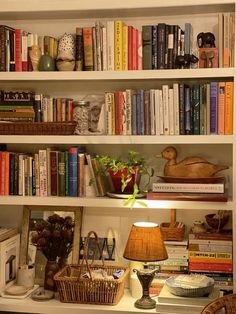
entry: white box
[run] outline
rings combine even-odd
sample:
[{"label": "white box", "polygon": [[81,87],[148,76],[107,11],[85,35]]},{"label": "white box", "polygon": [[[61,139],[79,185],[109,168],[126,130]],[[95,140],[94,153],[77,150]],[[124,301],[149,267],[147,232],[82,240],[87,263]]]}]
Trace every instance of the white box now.
[{"label": "white box", "polygon": [[8,286],[15,282],[19,263],[20,241],[20,234],[18,234],[8,239],[1,242],[0,243],[0,292],[1,292]]}]

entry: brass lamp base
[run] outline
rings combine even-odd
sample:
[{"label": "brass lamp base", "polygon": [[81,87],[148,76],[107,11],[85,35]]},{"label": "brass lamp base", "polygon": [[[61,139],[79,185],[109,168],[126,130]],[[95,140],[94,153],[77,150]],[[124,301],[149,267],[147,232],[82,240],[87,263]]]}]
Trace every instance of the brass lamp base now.
[{"label": "brass lamp base", "polygon": [[156,272],[158,271],[156,270],[143,269],[139,270],[135,269],[133,271],[137,273],[137,276],[142,286],[143,290],[143,294],[141,298],[137,300],[134,304],[136,308],[143,309],[152,309],[156,307],[156,301],[152,299],[149,295],[149,288]]},{"label": "brass lamp base", "polygon": [[142,296],[141,298],[137,300],[134,304],[136,308],[143,309],[152,309],[156,307],[156,301],[154,300],[149,296]]}]

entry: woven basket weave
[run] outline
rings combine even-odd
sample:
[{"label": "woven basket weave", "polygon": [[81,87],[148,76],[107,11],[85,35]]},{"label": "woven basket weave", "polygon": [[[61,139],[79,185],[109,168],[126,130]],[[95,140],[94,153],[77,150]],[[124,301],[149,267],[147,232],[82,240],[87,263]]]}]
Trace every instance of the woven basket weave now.
[{"label": "woven basket weave", "polygon": [[[95,235],[96,243],[100,250],[98,238],[95,232],[91,231],[88,235],[84,244],[83,259],[80,265],[68,265],[58,272],[54,277],[61,302],[93,304],[99,304],[114,305],[119,302],[124,293],[125,282],[129,273],[129,269],[125,267],[112,265],[104,265],[104,260],[102,257],[102,265],[97,265],[93,264],[94,260],[89,265],[87,257],[89,238],[93,233]],[[112,276],[115,271],[124,270],[124,273],[120,279],[91,279],[91,272],[98,269],[102,269],[106,271],[108,275]],[[81,278],[81,274],[86,272],[90,274],[90,278]]]},{"label": "woven basket weave", "polygon": [[178,222],[176,222],[176,213],[175,209],[171,209],[170,219],[170,223],[168,223],[164,222],[160,224],[160,227],[162,232],[163,240],[166,241],[170,240],[175,241],[181,241],[184,239],[185,231],[185,225],[183,224],[182,223],[180,228]]},{"label": "woven basket weave", "polygon": [[76,126],[76,122],[23,122],[7,123],[3,122],[5,123],[0,123],[0,135],[72,135],[74,132]]}]

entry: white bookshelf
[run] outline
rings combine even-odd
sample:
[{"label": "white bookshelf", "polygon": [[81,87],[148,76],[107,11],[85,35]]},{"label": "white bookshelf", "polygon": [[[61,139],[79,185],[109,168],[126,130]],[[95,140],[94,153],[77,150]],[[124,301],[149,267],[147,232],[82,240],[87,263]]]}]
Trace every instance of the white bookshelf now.
[{"label": "white bookshelf", "polygon": [[[236,139],[235,135],[236,121],[234,116],[234,134],[230,136],[109,136],[102,135],[75,136],[26,136],[0,135],[0,143],[8,144],[8,149],[30,151],[36,150],[40,147],[52,147],[56,146],[60,148],[82,144],[93,152],[118,152],[123,154],[129,149],[133,147],[146,155],[154,156],[157,151],[168,145],[177,146],[181,152],[180,158],[192,154],[205,154],[208,159],[218,159],[223,163],[229,164],[230,170],[230,199],[227,203],[208,202],[166,201],[157,201],[145,200],[148,208],[143,207],[137,203],[132,211],[123,206],[123,200],[104,197],[98,198],[46,197],[28,197],[12,196],[0,197],[0,221],[4,224],[4,219],[9,223],[8,218],[2,213],[9,209],[15,213],[25,205],[60,206],[84,206],[84,217],[89,226],[93,226],[91,221],[100,229],[107,228],[106,222],[119,219],[121,243],[125,242],[129,229],[130,223],[136,219],[159,219],[165,221],[170,208],[176,208],[184,218],[186,223],[190,226],[194,218],[201,214],[200,219],[207,213],[218,210],[227,210],[232,212],[232,218],[233,230],[236,226]],[[196,33],[203,31],[213,31],[213,27],[217,22],[218,12],[235,12],[236,0],[171,0],[165,1],[157,0],[115,1],[101,0],[97,1],[53,0],[4,0],[0,7],[0,18],[3,24],[17,27],[44,35],[59,36],[65,32],[75,32],[75,27],[79,25],[92,25],[96,19],[105,21],[119,18],[136,26],[156,23],[163,21],[174,24],[183,24],[187,19],[192,21]],[[53,96],[78,98],[92,92],[97,93],[117,89],[123,89],[127,86],[134,88],[154,88],[165,82],[172,84],[174,82],[206,82],[212,80],[236,80],[236,72],[235,68],[134,71],[121,71],[111,72],[107,71],[81,72],[0,72],[0,81],[1,89],[31,89],[39,93],[47,93]],[[133,305],[134,299],[126,292],[120,303],[115,306],[84,305],[61,303],[57,300],[41,303],[36,302],[28,298],[24,300],[6,299],[0,298],[0,311],[58,314],[67,312],[84,314],[121,313],[139,313],[144,311],[136,309]],[[145,310],[146,313],[155,313],[155,310]],[[234,278],[234,286],[236,291],[236,278]],[[234,263],[234,273],[236,273],[236,263]],[[236,232],[233,237],[236,244]],[[99,218],[99,226],[96,225]]]}]

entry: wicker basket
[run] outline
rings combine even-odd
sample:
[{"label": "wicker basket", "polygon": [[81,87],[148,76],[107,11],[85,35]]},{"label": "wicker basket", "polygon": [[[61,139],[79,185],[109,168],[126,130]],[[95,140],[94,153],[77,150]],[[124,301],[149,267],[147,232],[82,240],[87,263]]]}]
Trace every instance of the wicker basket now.
[{"label": "wicker basket", "polygon": [[170,240],[175,241],[183,241],[185,233],[185,226],[183,223],[177,222],[176,221],[176,213],[175,209],[171,209],[170,222],[170,223],[163,222],[160,226],[162,232],[163,240],[166,241]]},{"label": "wicker basket", "polygon": [[29,122],[25,122],[7,123],[3,122],[5,123],[0,123],[0,135],[69,135],[74,134],[74,131],[76,126],[76,122],[32,122],[34,123]]},{"label": "wicker basket", "polygon": [[[84,247],[83,259],[80,265],[68,265],[58,272],[54,277],[61,302],[75,303],[96,304],[116,305],[120,300],[124,293],[125,282],[129,274],[129,270],[127,267],[111,265],[104,265],[104,260],[102,257],[102,265],[97,265],[93,264],[94,260],[89,264],[87,258],[89,238],[93,233],[95,236],[97,246],[101,252],[99,245],[97,234],[91,230],[88,235],[85,242]],[[124,274],[118,279],[92,279],[91,272],[98,269],[104,269],[110,277],[113,273],[119,270],[123,270]],[[89,278],[82,278],[81,274],[87,273]]]}]

